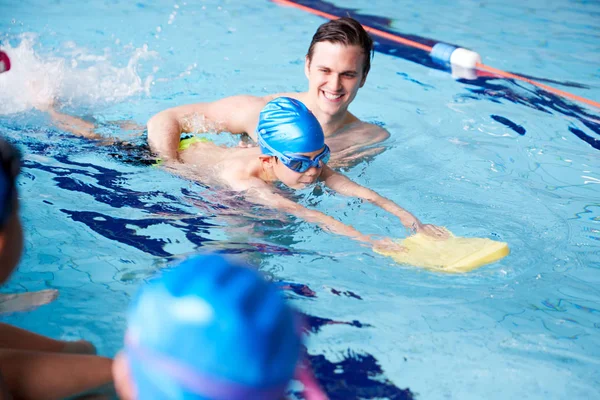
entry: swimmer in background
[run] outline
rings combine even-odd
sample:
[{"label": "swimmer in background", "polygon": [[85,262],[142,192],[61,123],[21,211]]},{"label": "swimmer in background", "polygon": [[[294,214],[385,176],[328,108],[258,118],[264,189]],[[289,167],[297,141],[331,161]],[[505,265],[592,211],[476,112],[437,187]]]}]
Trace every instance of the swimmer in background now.
[{"label": "swimmer in background", "polygon": [[[69,342],[56,340],[0,322],[0,399],[14,399],[56,400],[79,394],[85,391],[97,388],[111,382],[111,359],[92,355],[96,351],[94,346],[86,341]],[[20,153],[11,145],[0,137],[0,285],[7,280],[18,265],[23,248],[23,232],[19,214],[19,203],[16,185],[16,179],[20,170]]]},{"label": "swimmer in background", "polygon": [[196,142],[177,154],[177,161],[166,161],[165,166],[175,173],[211,186],[224,186],[235,191],[245,192],[246,199],[252,202],[283,211],[318,225],[327,231],[352,238],[357,241],[380,247],[396,248],[390,239],[376,240],[321,212],[309,209],[281,195],[274,189],[273,184],[280,182],[291,189],[301,189],[320,180],[332,190],[346,196],[356,197],[367,201],[398,217],[403,225],[411,232],[421,232],[434,237],[447,237],[444,228],[422,223],[412,214],[396,204],[373,191],[354,182],[326,165],[330,156],[330,148],[326,145],[322,128],[315,117],[301,101],[281,96],[269,102],[260,113],[256,134],[259,148],[231,148],[221,147],[209,142]]},{"label": "swimmer in background", "polygon": [[327,400],[326,396],[318,386],[303,357],[300,318],[286,303],[276,285],[263,279],[259,272],[218,255],[201,255],[189,259],[170,269],[141,288],[130,308],[124,348],[115,358],[113,369],[115,387],[122,400],[171,399],[204,400],[282,400],[294,376],[304,384],[304,398],[308,400]]}]

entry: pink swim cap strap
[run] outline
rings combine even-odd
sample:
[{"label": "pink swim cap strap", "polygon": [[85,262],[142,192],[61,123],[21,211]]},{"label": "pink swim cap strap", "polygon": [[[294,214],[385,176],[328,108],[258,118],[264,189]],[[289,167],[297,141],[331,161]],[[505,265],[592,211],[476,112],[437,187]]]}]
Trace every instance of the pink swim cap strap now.
[{"label": "pink swim cap strap", "polygon": [[296,379],[301,382],[304,386],[304,395],[306,400],[329,400],[326,394],[320,386],[317,380],[314,375],[311,367],[306,359],[305,359],[299,363],[296,372]]},{"label": "pink swim cap strap", "polygon": [[284,395],[287,383],[267,388],[257,388],[221,379],[217,377],[204,374],[194,370],[178,361],[167,356],[156,353],[146,348],[139,346],[131,336],[126,335],[126,345],[125,350],[130,360],[143,363],[154,369],[161,371],[176,381],[187,390],[196,394],[214,399],[224,400],[239,399],[250,399],[273,400],[279,399]]}]

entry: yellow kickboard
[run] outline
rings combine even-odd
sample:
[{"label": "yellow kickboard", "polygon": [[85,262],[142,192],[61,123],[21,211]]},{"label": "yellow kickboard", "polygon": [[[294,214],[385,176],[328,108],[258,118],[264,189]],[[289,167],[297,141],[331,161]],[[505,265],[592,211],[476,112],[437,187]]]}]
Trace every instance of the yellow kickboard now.
[{"label": "yellow kickboard", "polygon": [[421,233],[417,233],[399,242],[407,250],[402,252],[394,252],[382,250],[374,250],[379,253],[393,258],[397,263],[411,265],[428,269],[439,272],[454,273],[464,273],[499,260],[508,255],[510,251],[507,243],[495,241],[485,238],[473,238],[457,237],[451,234],[447,239],[436,239]]}]

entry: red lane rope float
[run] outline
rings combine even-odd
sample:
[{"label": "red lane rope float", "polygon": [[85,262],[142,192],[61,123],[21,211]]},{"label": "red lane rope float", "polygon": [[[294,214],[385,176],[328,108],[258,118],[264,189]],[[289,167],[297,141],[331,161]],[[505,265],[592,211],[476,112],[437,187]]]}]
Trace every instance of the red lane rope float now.
[{"label": "red lane rope float", "polygon": [[[600,102],[589,99],[546,85],[525,77],[488,66],[478,61],[474,66],[479,70],[496,75],[500,77],[519,80],[543,89],[548,92],[587,104],[595,107],[600,108]],[[401,44],[420,49],[431,54],[433,47],[404,38],[398,35],[387,32],[364,25],[362,25],[365,30],[372,34]],[[272,0],[272,2],[283,5],[293,7],[330,20],[339,18],[339,16],[321,11],[304,5],[298,4],[289,0]]]}]

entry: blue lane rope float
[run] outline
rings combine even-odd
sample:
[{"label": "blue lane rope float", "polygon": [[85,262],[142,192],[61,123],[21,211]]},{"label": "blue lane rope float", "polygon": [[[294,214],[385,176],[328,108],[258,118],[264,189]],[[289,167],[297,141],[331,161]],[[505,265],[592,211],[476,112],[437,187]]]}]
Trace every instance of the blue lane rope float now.
[{"label": "blue lane rope float", "polygon": [[[488,66],[483,64],[479,54],[471,50],[455,46],[441,42],[431,46],[408,39],[396,34],[394,34],[364,25],[362,25],[367,32],[382,38],[390,40],[394,42],[422,50],[428,53],[436,64],[440,65],[446,68],[451,69],[453,76],[466,79],[475,79],[480,76],[494,76],[523,81],[557,95],[584,103],[595,107],[600,108],[600,102],[585,98],[541,83],[525,77]],[[271,0],[275,3],[292,7],[317,15],[330,20],[339,18],[339,16],[322,11],[288,0]]]}]

